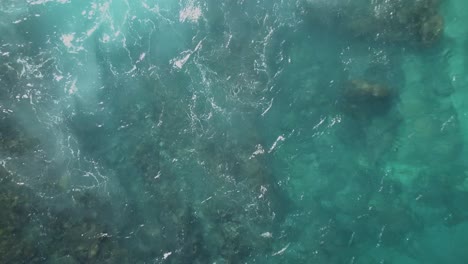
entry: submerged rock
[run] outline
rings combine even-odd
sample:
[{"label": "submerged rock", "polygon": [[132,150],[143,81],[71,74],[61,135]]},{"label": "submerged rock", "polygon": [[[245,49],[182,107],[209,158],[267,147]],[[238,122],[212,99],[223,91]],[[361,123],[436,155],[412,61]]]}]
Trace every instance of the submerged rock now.
[{"label": "submerged rock", "polygon": [[399,0],[392,1],[378,0],[347,1],[345,2],[332,1],[326,4],[324,1],[308,0],[308,9],[307,14],[312,17],[314,22],[336,27],[343,29],[352,35],[358,37],[370,38],[377,40],[396,42],[401,42],[426,45],[431,45],[437,42],[442,36],[444,29],[444,21],[442,16],[439,11],[440,1],[436,0],[403,1]]},{"label": "submerged rock", "polygon": [[342,94],[342,99],[340,102],[340,108],[352,116],[368,119],[368,117],[384,114],[391,108],[393,102],[396,97],[395,91],[383,84],[362,79],[356,79],[345,82]]},{"label": "submerged rock", "polygon": [[440,39],[442,34],[443,34],[444,25],[444,21],[442,16],[438,14],[435,14],[431,16],[426,18],[425,18],[420,26],[420,39],[423,44],[431,44],[435,42]]},{"label": "submerged rock", "polygon": [[365,80],[357,79],[355,80],[351,80],[348,84],[345,91],[347,95],[351,99],[356,101],[369,100],[379,100],[386,99],[390,97],[392,93],[390,89],[386,86],[382,84],[376,83],[372,83]]}]

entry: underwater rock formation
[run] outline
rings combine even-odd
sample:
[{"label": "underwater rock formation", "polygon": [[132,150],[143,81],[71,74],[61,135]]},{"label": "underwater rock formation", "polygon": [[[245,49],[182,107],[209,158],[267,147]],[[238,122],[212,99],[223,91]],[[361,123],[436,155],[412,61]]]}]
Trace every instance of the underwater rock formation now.
[{"label": "underwater rock formation", "polygon": [[382,114],[387,112],[390,108],[395,97],[396,97],[396,93],[390,88],[384,84],[361,79],[356,79],[345,82],[343,89],[341,104],[340,106],[344,111],[354,115],[360,116],[365,115],[365,116]]},{"label": "underwater rock formation", "polygon": [[[436,0],[404,1],[372,1],[368,0],[358,1],[349,1],[345,3],[324,3],[321,1],[308,0],[308,16],[314,17],[314,22],[335,26],[342,29],[356,37],[370,38],[377,40],[395,42],[399,42],[429,46],[437,42],[443,34],[444,28],[444,21],[442,16],[439,11],[440,1]],[[361,3],[365,1],[370,3]]]},{"label": "underwater rock formation", "polygon": [[11,118],[2,118],[0,121],[0,126],[3,128],[0,132],[0,152],[4,153],[16,155],[22,155],[35,149],[40,143],[38,139],[30,136],[25,133],[23,128],[18,124]]},{"label": "underwater rock formation", "polygon": [[373,99],[386,99],[390,97],[392,93],[390,89],[382,84],[374,83],[369,82],[365,80],[355,79],[357,80],[351,80],[346,88],[345,92],[356,101],[366,100]]},{"label": "underwater rock formation", "polygon": [[[0,263],[115,263],[119,258],[118,263],[128,263],[120,251],[119,241],[111,238],[115,232],[108,224],[111,217],[111,207],[108,202],[103,200],[101,196],[91,192],[74,192],[73,198],[63,196],[60,204],[44,203],[44,199],[38,195],[26,184],[16,182],[17,175],[10,174],[4,167],[0,166],[0,222]],[[38,244],[37,238],[41,238]]]}]

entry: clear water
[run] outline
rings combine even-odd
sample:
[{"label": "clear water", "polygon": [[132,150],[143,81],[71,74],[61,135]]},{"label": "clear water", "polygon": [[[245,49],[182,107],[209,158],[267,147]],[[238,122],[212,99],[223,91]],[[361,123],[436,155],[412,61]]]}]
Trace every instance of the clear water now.
[{"label": "clear water", "polygon": [[[462,0],[447,0],[438,5],[433,0],[405,1],[242,0],[154,0],[136,1],[118,0],[86,1],[64,0],[1,0],[0,7],[0,263],[8,263],[448,263],[468,263],[468,171],[464,162],[468,137],[467,2]],[[431,11],[444,19],[442,36],[433,40],[429,34],[439,20],[422,25],[415,14],[398,15],[393,5],[408,5],[406,11],[420,4],[436,7]],[[374,21],[368,17],[384,17]]]}]

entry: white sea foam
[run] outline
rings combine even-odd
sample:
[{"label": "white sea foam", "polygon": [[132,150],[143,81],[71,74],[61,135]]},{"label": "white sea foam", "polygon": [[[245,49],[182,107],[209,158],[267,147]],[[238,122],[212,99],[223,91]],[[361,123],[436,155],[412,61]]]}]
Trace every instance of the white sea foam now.
[{"label": "white sea foam", "polygon": [[198,19],[202,16],[202,12],[200,7],[195,5],[193,1],[190,1],[187,6],[184,7],[179,13],[179,21],[182,22],[189,22],[194,23],[198,21]]}]

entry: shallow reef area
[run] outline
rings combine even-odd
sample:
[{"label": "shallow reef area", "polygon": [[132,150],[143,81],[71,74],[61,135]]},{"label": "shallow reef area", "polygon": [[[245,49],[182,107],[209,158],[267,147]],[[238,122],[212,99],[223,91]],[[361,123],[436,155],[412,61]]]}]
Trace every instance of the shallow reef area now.
[{"label": "shallow reef area", "polygon": [[465,162],[468,131],[467,4],[461,0],[361,0],[223,1],[213,0],[149,1],[52,1],[0,2],[0,263],[323,263],[388,263],[409,264],[468,263],[465,247],[468,230],[468,171]]}]

